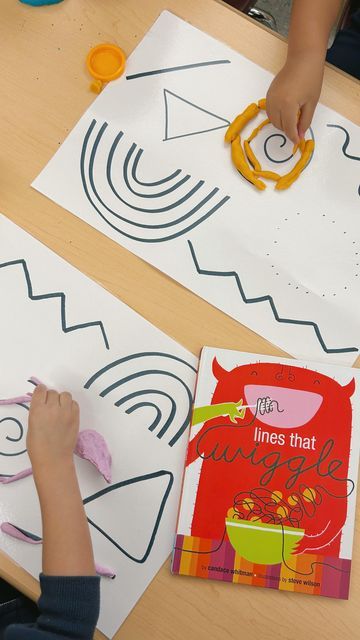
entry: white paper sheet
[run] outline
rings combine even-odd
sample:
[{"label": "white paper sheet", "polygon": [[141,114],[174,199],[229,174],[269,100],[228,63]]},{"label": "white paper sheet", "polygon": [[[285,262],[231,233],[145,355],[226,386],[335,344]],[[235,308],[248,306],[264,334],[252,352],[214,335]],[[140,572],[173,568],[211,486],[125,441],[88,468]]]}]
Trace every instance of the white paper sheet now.
[{"label": "white paper sheet", "polygon": [[[99,627],[109,638],[115,633],[171,551],[175,527],[187,439],[187,429],[197,362],[193,356],[126,306],[5,218],[0,215],[0,280],[1,302],[0,327],[0,398],[13,397],[34,389],[28,380],[32,374],[59,390],[69,389],[81,406],[81,428],[94,428],[104,436],[112,454],[113,463],[112,482],[108,485],[89,462],[75,459],[83,498],[94,497],[86,505],[87,516],[95,525],[90,526],[96,561],[116,571],[116,580],[101,579],[102,598]],[[27,406],[0,406],[0,475],[12,475],[30,466],[26,450]],[[41,537],[41,521],[37,497],[32,476],[11,484],[0,486],[0,522],[10,522]],[[0,548],[37,578],[41,568],[41,549],[13,539],[0,532]],[[109,486],[111,491],[95,498],[95,494]]]},{"label": "white paper sheet", "polygon": [[[309,135],[315,138],[315,153],[301,177],[286,191],[276,192],[271,181],[264,192],[259,192],[242,178],[231,164],[229,147],[223,143],[226,124],[250,103],[264,97],[272,77],[268,72],[168,12],[164,11],[128,61],[127,76],[109,85],[94,102],[34,184],[35,188],[172,277],[214,305],[295,356],[344,364],[352,364],[360,351],[360,224],[360,129],[330,109],[319,104]],[[253,146],[263,167],[285,174],[295,162],[291,157],[292,146],[272,127],[266,126],[254,141]],[[251,123],[244,132],[245,136],[264,118],[264,114]]]}]

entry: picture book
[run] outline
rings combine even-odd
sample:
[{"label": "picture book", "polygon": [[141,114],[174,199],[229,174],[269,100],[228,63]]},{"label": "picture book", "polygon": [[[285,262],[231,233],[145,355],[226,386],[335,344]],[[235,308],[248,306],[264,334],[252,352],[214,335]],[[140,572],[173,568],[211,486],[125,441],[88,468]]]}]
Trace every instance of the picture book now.
[{"label": "picture book", "polygon": [[355,515],[356,488],[359,454],[359,395],[360,371],[356,369],[205,347],[201,355],[172,564],[172,573],[344,599],[348,599]]}]

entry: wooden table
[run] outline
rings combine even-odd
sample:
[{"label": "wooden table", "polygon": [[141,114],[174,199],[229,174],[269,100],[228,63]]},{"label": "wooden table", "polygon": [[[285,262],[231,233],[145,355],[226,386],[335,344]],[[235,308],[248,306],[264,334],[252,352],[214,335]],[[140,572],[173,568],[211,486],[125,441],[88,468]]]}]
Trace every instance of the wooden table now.
[{"label": "wooden table", "polygon": [[[59,5],[35,9],[21,4],[16,0],[1,0],[0,33],[1,78],[0,83],[0,210],[15,222],[195,354],[205,344],[281,356],[281,351],[251,331],[225,315],[92,228],[30,188],[30,184],[51,157],[95,97],[89,92],[84,60],[90,47],[102,41],[117,41],[129,55],[162,10],[167,9],[237,50],[270,71],[277,72],[284,60],[286,46],[283,40],[217,0],[66,0]],[[231,585],[169,575],[169,561],[163,567],[116,636],[117,640],[215,640],[236,638],[274,640],[313,640],[353,639],[360,627],[360,551],[355,546],[352,577],[351,600],[347,602]],[[322,101],[360,125],[360,83],[329,67],[325,73]],[[0,574],[31,597],[38,596],[38,582],[0,553]],[[360,509],[358,509],[356,545],[360,538]],[[193,317],[202,318],[201,324],[194,324]],[[125,272],[128,278],[120,279],[117,274]]]}]

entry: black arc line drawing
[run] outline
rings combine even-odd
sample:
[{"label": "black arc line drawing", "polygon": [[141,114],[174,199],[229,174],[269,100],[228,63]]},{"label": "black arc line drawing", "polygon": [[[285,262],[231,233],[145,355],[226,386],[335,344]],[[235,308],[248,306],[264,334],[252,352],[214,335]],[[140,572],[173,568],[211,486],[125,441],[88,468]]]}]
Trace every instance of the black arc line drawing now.
[{"label": "black arc line drawing", "polygon": [[[116,483],[99,491],[83,500],[84,506],[100,498],[105,495],[122,489],[136,483],[150,482],[161,477],[167,478],[168,482],[155,517],[155,523],[148,543],[145,551],[142,556],[137,557],[128,552],[121,544],[113,538],[97,524],[93,519],[87,518],[89,523],[121,552],[129,559],[136,563],[141,564],[145,563],[149,556],[154,545],[158,531],[167,501],[173,485],[174,479],[172,472],[163,470],[148,474],[142,475]],[[126,527],[126,517],[131,517],[131,514],[123,514],[119,514],[120,518],[124,518],[125,525]],[[134,504],[134,509],[137,507]]]},{"label": "black arc line drawing", "polygon": [[[202,195],[206,187],[204,180],[199,180],[179,197],[177,193],[192,177],[186,173],[180,180],[161,191],[153,193],[152,189],[179,177],[183,170],[178,169],[162,179],[152,182],[141,182],[137,177],[138,164],[144,149],[137,149],[137,143],[132,143],[125,154],[120,179],[122,189],[129,195],[130,199],[121,194],[114,182],[114,159],[119,143],[123,142],[124,134],[121,130],[112,141],[105,165],[105,171],[97,166],[97,157],[103,146],[105,134],[108,128],[108,123],[98,124],[94,118],[86,132],[81,150],[80,165],[82,184],[86,198],[92,207],[111,228],[130,239],[147,243],[157,243],[174,239],[192,230],[220,209],[231,197],[219,197],[219,187],[214,188]],[[158,200],[169,194],[174,194],[175,200],[166,206],[148,208],[144,206],[144,199],[151,199],[156,205]],[[141,194],[130,185],[130,176],[139,184],[149,190]],[[107,200],[117,200],[116,208],[109,206]],[[134,197],[138,199],[138,204],[131,204]],[[107,195],[101,195],[100,190],[107,190]],[[132,167],[129,167],[136,151]],[[185,213],[180,214],[181,208]]]},{"label": "black arc line drawing", "polygon": [[242,300],[246,304],[252,304],[264,302],[268,302],[271,308],[274,317],[277,322],[281,323],[306,326],[312,327],[315,333],[319,343],[325,353],[341,353],[358,352],[359,348],[355,347],[329,348],[325,343],[319,328],[316,322],[309,320],[300,320],[280,317],[277,310],[275,303],[271,295],[265,295],[252,298],[248,298],[245,293],[240,277],[236,271],[219,271],[204,269],[200,267],[193,245],[189,239],[188,244],[193,262],[197,272],[200,275],[205,275],[215,277],[234,278]]},{"label": "black arc line drawing", "polygon": [[[124,409],[127,415],[146,407],[154,411],[155,417],[147,429],[151,432],[156,433],[156,438],[161,439],[169,433],[171,437],[168,444],[172,448],[185,433],[190,422],[193,394],[185,380],[189,373],[195,374],[197,370],[184,360],[174,355],[162,352],[140,352],[126,356],[108,364],[98,371],[85,383],[84,388],[89,389],[96,383],[106,386],[99,391],[100,398],[111,397],[115,407]],[[177,397],[169,390],[164,390],[165,382],[167,386],[171,383],[171,390],[176,393]],[[146,383],[147,378],[151,380],[149,389]],[[186,401],[181,403],[181,410],[179,406],[179,398]],[[153,381],[156,380],[156,388]],[[164,403],[166,408],[165,414]]]},{"label": "black arc line drawing", "polygon": [[[165,134],[164,141],[167,141],[192,136],[210,132],[225,128],[230,125],[230,121],[178,95],[167,89],[164,89],[165,113]],[[170,135],[171,123],[173,117],[171,114],[172,109],[171,104],[176,102],[184,104],[188,106],[189,128],[190,130],[181,134],[175,135]],[[192,130],[192,118],[195,113],[205,114],[209,126],[206,125],[206,129],[196,130]],[[215,127],[215,122],[217,123]]]},{"label": "black arc line drawing", "polygon": [[0,263],[0,269],[19,266],[22,268],[27,288],[27,293],[30,300],[35,301],[41,301],[51,299],[60,299],[60,311],[61,327],[63,332],[67,333],[78,330],[94,327],[98,327],[101,332],[103,340],[107,349],[109,349],[109,344],[103,323],[100,321],[96,321],[72,325],[68,325],[66,321],[66,296],[64,292],[54,292],[36,295],[34,294],[32,282],[30,274],[26,261],[23,258],[11,261]]}]

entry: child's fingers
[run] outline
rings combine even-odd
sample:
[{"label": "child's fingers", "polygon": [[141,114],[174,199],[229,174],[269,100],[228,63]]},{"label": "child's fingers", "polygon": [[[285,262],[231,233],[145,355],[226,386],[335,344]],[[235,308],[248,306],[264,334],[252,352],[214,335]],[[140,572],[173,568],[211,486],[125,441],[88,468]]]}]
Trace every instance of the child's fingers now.
[{"label": "child's fingers", "polygon": [[284,109],[281,114],[282,123],[282,127],[285,134],[294,144],[298,144],[299,140],[297,123],[298,119],[298,105],[294,104],[293,106],[290,106]]},{"label": "child's fingers", "polygon": [[59,394],[54,390],[48,390],[47,395],[47,405],[51,406],[58,405],[59,405]]},{"label": "child's fingers", "polygon": [[266,103],[267,107],[267,115],[271,123],[274,126],[279,129],[282,129],[281,114],[279,109],[274,109],[271,104],[271,101],[269,105],[268,104],[268,98]]},{"label": "child's fingers", "polygon": [[302,107],[298,125],[298,130],[300,138],[303,138],[306,132],[310,126],[312,120],[316,105],[317,104],[307,103]]},{"label": "child's fingers", "polygon": [[80,411],[79,406],[77,402],[73,400],[72,403],[72,411],[73,417],[78,427],[79,424],[80,416]]},{"label": "child's fingers", "polygon": [[47,389],[45,385],[41,384],[40,384],[36,386],[32,396],[31,405],[32,406],[35,404],[45,404],[47,399]]},{"label": "child's fingers", "polygon": [[61,392],[59,396],[59,402],[61,407],[66,407],[71,405],[72,401],[72,397],[70,393],[68,392]]}]

